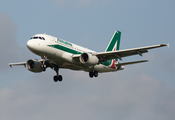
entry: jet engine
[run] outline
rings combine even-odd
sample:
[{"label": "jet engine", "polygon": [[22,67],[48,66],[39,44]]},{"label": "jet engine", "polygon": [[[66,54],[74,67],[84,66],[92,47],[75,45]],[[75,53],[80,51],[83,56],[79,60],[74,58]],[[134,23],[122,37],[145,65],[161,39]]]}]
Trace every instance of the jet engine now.
[{"label": "jet engine", "polygon": [[87,65],[92,66],[93,66],[99,63],[99,61],[98,57],[90,53],[82,53],[80,57],[80,62]]},{"label": "jet engine", "polygon": [[26,66],[27,69],[32,72],[36,72],[35,73],[44,71],[44,68],[41,67],[42,63],[37,61],[38,60],[33,60],[31,59],[27,61]]}]

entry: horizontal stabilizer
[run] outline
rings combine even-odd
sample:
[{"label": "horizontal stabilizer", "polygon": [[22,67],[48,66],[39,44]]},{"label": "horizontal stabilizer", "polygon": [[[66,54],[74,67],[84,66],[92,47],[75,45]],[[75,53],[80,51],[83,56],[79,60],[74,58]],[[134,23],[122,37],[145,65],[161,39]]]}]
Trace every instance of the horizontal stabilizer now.
[{"label": "horizontal stabilizer", "polygon": [[138,61],[128,62],[116,64],[116,66],[122,66],[134,64],[146,62],[148,62],[148,60],[141,60],[143,61]]}]

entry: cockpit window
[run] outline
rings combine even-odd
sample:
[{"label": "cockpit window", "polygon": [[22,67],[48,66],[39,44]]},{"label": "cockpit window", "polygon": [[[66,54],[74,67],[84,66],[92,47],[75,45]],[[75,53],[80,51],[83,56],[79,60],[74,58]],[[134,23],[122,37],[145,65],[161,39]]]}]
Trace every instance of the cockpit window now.
[{"label": "cockpit window", "polygon": [[39,37],[36,36],[31,38],[32,39],[38,39],[45,40],[45,38],[43,37]]},{"label": "cockpit window", "polygon": [[38,39],[40,37],[33,37],[33,39]]}]

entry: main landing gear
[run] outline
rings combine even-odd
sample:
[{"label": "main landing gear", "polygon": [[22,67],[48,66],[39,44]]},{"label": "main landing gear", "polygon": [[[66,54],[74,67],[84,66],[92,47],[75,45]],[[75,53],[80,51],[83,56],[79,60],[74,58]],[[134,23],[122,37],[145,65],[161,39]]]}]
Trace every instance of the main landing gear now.
[{"label": "main landing gear", "polygon": [[62,77],[61,75],[55,75],[53,78],[54,81],[56,82],[60,81],[61,82],[63,78]]},{"label": "main landing gear", "polygon": [[58,74],[59,69],[59,67],[55,66],[54,69],[56,71],[57,75],[56,74],[53,78],[53,80],[56,82],[60,81],[60,83],[63,79],[63,77],[62,76]]},{"label": "main landing gear", "polygon": [[91,71],[90,73],[89,71],[89,76],[90,78],[97,77],[98,77],[98,72],[96,71]]}]

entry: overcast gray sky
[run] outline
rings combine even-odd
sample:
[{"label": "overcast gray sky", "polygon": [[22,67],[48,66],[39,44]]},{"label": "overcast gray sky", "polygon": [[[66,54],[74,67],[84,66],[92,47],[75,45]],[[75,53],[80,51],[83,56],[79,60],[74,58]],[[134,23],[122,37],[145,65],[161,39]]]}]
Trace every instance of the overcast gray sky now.
[{"label": "overcast gray sky", "polygon": [[[28,1],[18,0],[0,0],[0,53],[1,59],[0,66],[0,119],[5,120],[46,120],[50,119],[55,120],[59,119],[66,120],[98,120],[118,120],[174,120],[175,116],[175,51],[174,47],[175,41],[175,1],[171,0],[80,0],[71,1],[67,0],[32,0]],[[122,62],[132,61],[136,60],[149,59],[148,63],[126,66],[124,71],[100,74],[98,78],[90,79],[87,73],[61,69],[60,72],[64,78],[63,82],[54,84],[53,77],[55,73],[52,69],[47,69],[45,73],[33,74],[22,66],[9,69],[8,62],[24,62],[31,58],[38,59],[40,58],[29,51],[26,46],[28,39],[35,34],[42,33],[46,33],[66,40],[99,52],[104,51],[115,30],[120,30],[122,33],[120,49],[125,49],[165,43],[170,43],[170,48],[165,47],[150,51],[142,57],[138,56],[124,58]]]}]

